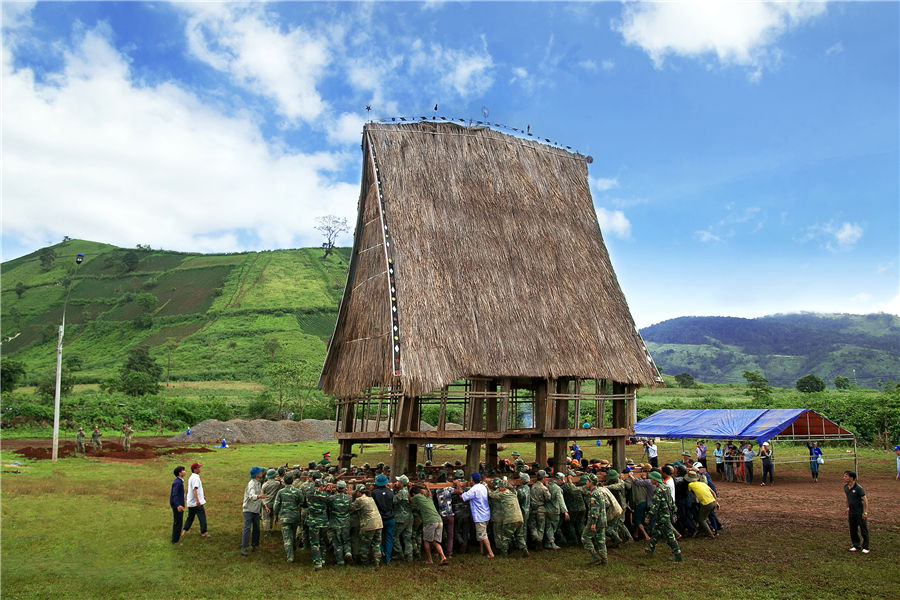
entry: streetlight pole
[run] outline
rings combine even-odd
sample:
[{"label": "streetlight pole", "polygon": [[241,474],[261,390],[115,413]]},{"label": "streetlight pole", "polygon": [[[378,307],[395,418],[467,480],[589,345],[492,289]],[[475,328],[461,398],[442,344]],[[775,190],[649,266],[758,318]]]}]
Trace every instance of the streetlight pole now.
[{"label": "streetlight pole", "polygon": [[84,258],[83,254],[78,253],[76,257],[76,268],[69,285],[65,299],[62,315],[62,321],[60,326],[58,335],[57,356],[56,381],[54,400],[54,416],[52,446],[52,462],[57,462],[58,458],[59,427],[60,417],[61,374],[62,362],[62,352],[66,310],[69,297],[78,269]]}]

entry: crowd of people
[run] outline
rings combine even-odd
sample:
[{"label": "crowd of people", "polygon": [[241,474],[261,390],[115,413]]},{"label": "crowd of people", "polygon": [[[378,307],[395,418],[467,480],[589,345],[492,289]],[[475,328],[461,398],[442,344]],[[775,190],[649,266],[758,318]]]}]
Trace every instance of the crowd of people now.
[{"label": "crowd of people", "polygon": [[[242,499],[243,525],[240,552],[246,556],[258,550],[262,537],[274,536],[279,528],[287,562],[295,562],[298,548],[308,550],[313,568],[320,570],[331,560],[338,566],[390,564],[393,560],[423,560],[427,564],[448,565],[453,556],[475,547],[487,558],[515,553],[527,558],[532,551],[558,551],[562,545],[581,546],[589,553],[588,564],[607,564],[608,550],[633,541],[647,541],[646,552],[652,555],[661,540],[671,548],[671,560],[682,561],[680,537],[717,537],[722,527],[715,514],[719,499],[712,479],[701,461],[678,461],[658,467],[629,460],[621,474],[605,460],[575,458],[575,452],[558,473],[551,465],[526,464],[516,451],[510,457],[466,475],[461,462],[432,465],[430,461],[418,465],[414,474],[391,477],[390,468],[382,463],[341,468],[331,464],[329,454],[303,468],[299,465],[251,469]],[[185,467],[176,467],[170,501],[173,512],[172,542],[179,545],[196,517],[200,521],[201,535],[208,536],[199,463],[194,464],[185,490]],[[188,520],[183,522],[186,493]]]}]

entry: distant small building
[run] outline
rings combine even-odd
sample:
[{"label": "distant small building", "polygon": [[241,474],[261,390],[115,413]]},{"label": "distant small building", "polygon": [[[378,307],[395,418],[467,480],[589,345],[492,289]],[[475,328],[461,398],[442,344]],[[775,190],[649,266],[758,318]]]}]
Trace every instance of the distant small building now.
[{"label": "distant small building", "polygon": [[[336,437],[340,441],[342,466],[348,464],[353,443],[392,442],[392,473],[414,470],[418,445],[428,442],[466,443],[468,472],[478,467],[481,445],[486,444],[485,463],[496,464],[498,442],[535,442],[538,461],[546,462],[546,442],[552,442],[555,461],[565,458],[568,439],[614,439],[614,464],[623,465],[625,440],[635,422],[635,389],[659,382],[659,374],[636,329],[604,244],[590,193],[585,156],[481,127],[466,127],[444,122],[405,124],[367,123],[363,133],[363,171],[352,257],[346,287],[320,379],[320,388],[338,398]],[[438,424],[434,431],[420,431],[421,416],[425,410],[436,411]],[[462,430],[447,428],[450,419],[462,422]]]}]

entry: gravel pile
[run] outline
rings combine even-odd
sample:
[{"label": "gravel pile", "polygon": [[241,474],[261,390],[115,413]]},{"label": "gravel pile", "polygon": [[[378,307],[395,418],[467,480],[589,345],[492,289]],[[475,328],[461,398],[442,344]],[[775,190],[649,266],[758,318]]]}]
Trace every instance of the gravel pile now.
[{"label": "gravel pile", "polygon": [[[202,422],[190,428],[191,434],[181,433],[168,440],[172,442],[183,443],[215,443],[224,438],[227,442],[254,443],[316,441],[334,441],[335,421],[327,420],[305,419],[301,421],[274,421],[259,419],[249,421],[234,419],[225,422],[211,419]],[[420,428],[424,431],[429,431],[435,428],[423,421]],[[374,429],[374,420],[369,422],[369,430]]]}]

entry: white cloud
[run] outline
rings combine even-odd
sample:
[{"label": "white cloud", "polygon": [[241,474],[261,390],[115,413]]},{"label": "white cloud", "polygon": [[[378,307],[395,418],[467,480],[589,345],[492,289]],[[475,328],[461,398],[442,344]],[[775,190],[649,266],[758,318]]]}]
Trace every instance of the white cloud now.
[{"label": "white cloud", "polygon": [[65,53],[63,69],[48,86],[36,83],[30,69],[13,70],[10,53],[4,48],[2,101],[5,118],[3,128],[3,235],[34,247],[66,235],[130,246],[140,243],[182,250],[220,251],[316,245],[320,236],[313,228],[315,216],[331,213],[354,220],[358,185],[335,181],[333,174],[356,158],[340,153],[297,154],[267,143],[249,117],[226,117],[171,82],[143,86],[133,80],[127,58],[116,52],[101,29],[87,32],[75,48]]},{"label": "white cloud", "polygon": [[464,49],[446,48],[434,42],[427,49],[422,39],[416,39],[411,46],[411,52],[408,58],[410,69],[413,73],[428,71],[438,75],[439,87],[446,91],[454,91],[459,98],[467,98],[484,94],[493,84],[493,74],[494,62],[487,48],[486,40],[482,37],[482,49]]},{"label": "white cloud", "polygon": [[861,292],[848,299],[853,303],[861,304],[865,304],[871,301],[872,297],[871,295],[865,292]]},{"label": "white cloud", "polygon": [[899,293],[891,299],[883,303],[875,304],[871,310],[873,312],[884,312],[889,314],[900,315],[900,291]]},{"label": "white cloud", "polygon": [[598,71],[598,67],[595,61],[590,59],[586,59],[577,63],[578,66],[587,71],[594,72]]},{"label": "white cloud", "polygon": [[332,57],[327,39],[294,26],[283,32],[280,26],[266,15],[264,5],[245,6],[201,3],[178,4],[190,13],[185,30],[191,55],[217,70],[227,73],[233,82],[253,93],[269,98],[275,105],[277,112],[293,122],[300,120],[308,122],[315,120],[328,108],[317,89],[317,83],[325,74]]},{"label": "white cloud", "polygon": [[748,68],[748,78],[757,82],[764,68],[775,66],[780,59],[780,51],[774,43],[786,31],[826,12],[825,2],[774,2],[726,0],[693,0],[689,2],[628,3],[624,8],[621,21],[613,24],[613,28],[621,33],[626,44],[638,46],[647,53],[657,68],[661,68],[667,56],[672,55],[698,59],[711,55],[723,66],[737,65]]},{"label": "white cloud", "polygon": [[722,243],[725,241],[710,230],[699,230],[694,233],[694,238],[703,243]]},{"label": "white cloud", "polygon": [[808,227],[794,239],[802,244],[814,240],[819,240],[826,249],[836,252],[851,250],[862,237],[864,232],[863,227],[856,223],[844,222],[837,225],[833,220],[826,223],[818,223]]},{"label": "white cloud", "polygon": [[596,191],[601,192],[609,190],[618,187],[619,185],[617,178],[605,178],[600,177],[596,178],[590,178],[591,185]]},{"label": "white cloud", "polygon": [[825,54],[830,56],[833,55],[840,54],[844,52],[844,47],[841,41],[839,41],[826,49]]},{"label": "white cloud", "polygon": [[0,14],[2,14],[2,26],[4,30],[12,30],[29,26],[31,23],[31,12],[37,2],[31,1],[8,1],[0,3]]},{"label": "white cloud", "polygon": [[621,238],[626,239],[630,238],[631,230],[631,224],[625,215],[622,210],[608,210],[604,208],[597,208],[596,211],[599,224],[602,232],[607,233],[611,233]]},{"label": "white cloud", "polygon": [[603,70],[608,71],[615,69],[616,65],[614,61],[609,59],[606,59],[602,61],[601,66]]},{"label": "white cloud", "polygon": [[333,126],[329,128],[328,133],[329,140],[335,143],[349,144],[360,143],[362,138],[362,131],[366,118],[359,114],[343,113],[336,121]]}]

